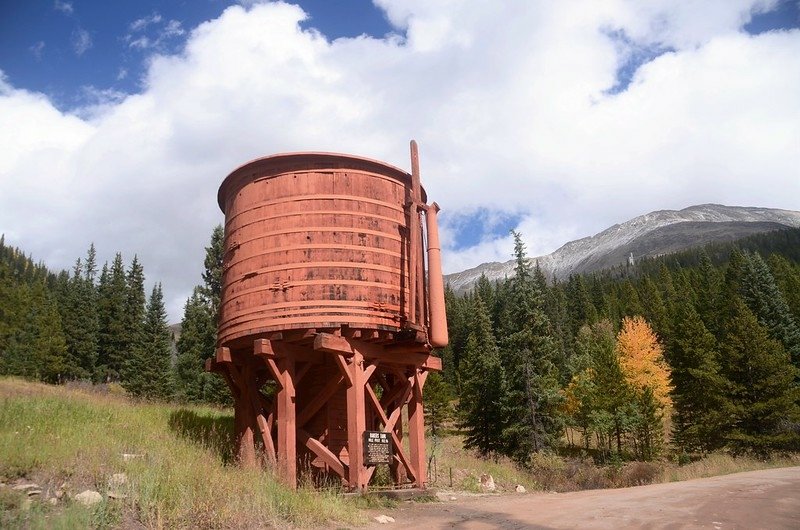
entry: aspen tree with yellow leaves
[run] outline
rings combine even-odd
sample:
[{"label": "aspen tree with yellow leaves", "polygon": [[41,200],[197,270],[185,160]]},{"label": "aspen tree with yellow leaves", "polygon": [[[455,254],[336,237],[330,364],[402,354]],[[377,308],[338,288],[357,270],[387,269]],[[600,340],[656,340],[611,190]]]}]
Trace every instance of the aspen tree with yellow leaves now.
[{"label": "aspen tree with yellow leaves", "polygon": [[665,431],[664,420],[672,406],[671,394],[670,369],[664,357],[664,350],[652,328],[643,317],[635,316],[623,318],[621,329],[617,336],[616,349],[620,367],[626,382],[634,392],[634,413],[632,430],[634,449],[640,458],[647,460],[656,455],[664,439]]},{"label": "aspen tree with yellow leaves", "polygon": [[636,390],[640,392],[649,387],[660,407],[665,409],[671,407],[672,403],[670,395],[672,388],[670,381],[670,369],[664,357],[664,350],[652,328],[642,316],[623,318],[621,329],[617,336],[617,349],[620,365],[627,382]]}]

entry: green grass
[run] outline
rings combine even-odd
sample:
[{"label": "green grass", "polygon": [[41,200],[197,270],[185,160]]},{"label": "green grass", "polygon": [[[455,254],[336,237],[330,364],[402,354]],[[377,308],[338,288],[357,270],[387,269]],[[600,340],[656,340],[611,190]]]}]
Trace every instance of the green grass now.
[{"label": "green grass", "polygon": [[[0,501],[0,527],[58,528],[127,526],[126,520],[150,528],[243,528],[315,526],[335,521],[344,524],[358,524],[364,521],[357,505],[332,491],[291,490],[281,485],[269,472],[242,470],[230,464],[232,413],[211,408],[133,403],[122,397],[4,378],[0,382],[0,482],[10,483],[21,478],[34,481],[43,487],[44,493],[26,510],[13,499]],[[68,500],[53,507],[45,502],[63,483],[68,498],[86,489],[94,489],[104,495],[109,490],[108,481],[113,473],[126,473],[129,483],[117,491],[128,496],[123,500],[105,500],[92,511]],[[123,453],[139,454],[144,456],[125,463]],[[4,487],[4,496],[17,494]]]}]

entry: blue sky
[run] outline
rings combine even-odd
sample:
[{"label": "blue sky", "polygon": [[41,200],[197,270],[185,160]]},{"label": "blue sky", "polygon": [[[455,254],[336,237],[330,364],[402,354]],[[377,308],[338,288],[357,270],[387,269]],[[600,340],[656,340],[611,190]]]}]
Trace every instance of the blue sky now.
[{"label": "blue sky", "polygon": [[120,250],[127,259],[139,254],[150,282],[163,281],[171,318],[176,321],[193,285],[199,281],[203,247],[221,215],[215,201],[217,187],[228,172],[247,160],[277,152],[315,150],[354,153],[408,168],[408,139],[420,143],[422,179],[430,198],[440,204],[445,268],[447,273],[511,257],[511,228],[521,232],[531,255],[547,254],[563,244],[650,211],[706,203],[800,209],[800,2],[796,0],[733,0],[701,2],[674,0],[477,1],[377,0],[270,2],[217,0],[135,1],[0,0],[0,230],[10,244],[18,245],[54,268],[67,268],[95,241],[101,263]]},{"label": "blue sky", "polygon": [[[228,0],[3,0],[0,10],[0,67],[13,85],[45,93],[64,110],[92,103],[98,92],[139,93],[148,57],[153,53],[171,54],[180,52],[190,31],[203,22],[216,18],[228,7],[239,3]],[[298,2],[311,17],[302,26],[315,28],[329,38],[353,37],[363,34],[381,37],[392,30],[382,11],[367,0],[328,1],[324,0],[305,0]]]}]

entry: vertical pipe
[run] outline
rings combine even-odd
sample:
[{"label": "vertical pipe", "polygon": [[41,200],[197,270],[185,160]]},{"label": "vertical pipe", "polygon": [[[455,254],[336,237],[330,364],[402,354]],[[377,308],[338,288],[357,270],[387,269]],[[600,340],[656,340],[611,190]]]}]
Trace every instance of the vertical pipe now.
[{"label": "vertical pipe", "polygon": [[418,276],[419,262],[421,254],[420,245],[421,234],[420,225],[419,206],[421,199],[421,192],[418,147],[415,141],[411,139],[410,148],[412,172],[411,187],[411,198],[409,208],[409,221],[410,227],[409,242],[410,246],[409,257],[409,307],[408,322],[416,325],[419,321],[417,314],[418,296]]},{"label": "vertical pipe", "polygon": [[430,314],[429,340],[432,346],[438,348],[446,346],[449,341],[444,296],[444,289],[441,262],[441,252],[439,239],[437,214],[440,209],[435,201],[431,206],[427,207],[426,212],[428,250],[428,295]]}]

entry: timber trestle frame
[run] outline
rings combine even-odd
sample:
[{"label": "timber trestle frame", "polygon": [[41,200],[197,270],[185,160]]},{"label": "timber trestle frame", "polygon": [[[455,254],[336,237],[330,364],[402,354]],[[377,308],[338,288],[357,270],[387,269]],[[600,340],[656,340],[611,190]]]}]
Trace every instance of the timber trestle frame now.
[{"label": "timber trestle frame", "polygon": [[[395,486],[426,487],[425,435],[422,393],[428,372],[441,370],[441,359],[432,355],[425,336],[419,332],[401,333],[379,330],[342,328],[292,330],[269,334],[250,343],[217,348],[216,358],[206,361],[206,370],[222,374],[234,397],[237,458],[244,467],[271,467],[286,484],[296,488],[299,473],[307,472],[316,482],[339,478],[346,489],[354,491],[365,491],[377,467],[365,464],[364,431],[382,431],[390,434],[392,445],[391,477]],[[403,408],[407,410],[407,449],[404,443]]]}]

